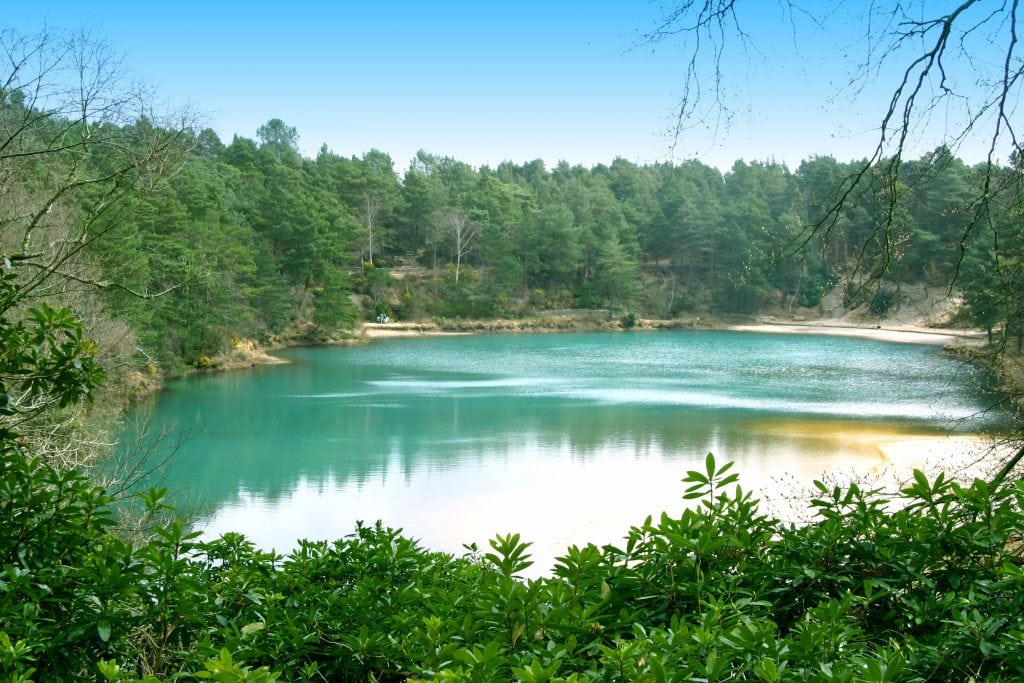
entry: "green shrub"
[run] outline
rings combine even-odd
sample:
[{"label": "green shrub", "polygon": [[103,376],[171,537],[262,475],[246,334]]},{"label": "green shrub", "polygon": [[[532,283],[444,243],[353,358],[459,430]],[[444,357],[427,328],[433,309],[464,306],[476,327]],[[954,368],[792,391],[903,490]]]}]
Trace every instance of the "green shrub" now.
[{"label": "green shrub", "polygon": [[880,287],[871,299],[869,307],[872,313],[876,315],[882,315],[889,311],[896,299],[896,291],[886,287]]},{"label": "green shrub", "polygon": [[[203,543],[177,521],[156,526],[151,540],[135,548],[115,538],[109,496],[78,474],[53,470],[8,447],[0,461],[0,672],[4,680],[172,680],[492,681],[830,680],[845,681],[1012,680],[1024,669],[1024,573],[1019,559],[1024,487],[1018,482],[996,488],[977,480],[968,486],[920,475],[898,497],[859,487],[818,487],[813,524],[787,527],[760,512],[757,500],[737,486],[729,464],[720,467],[712,457],[682,480],[694,507],[631,527],[620,546],[569,547],[546,579],[523,580],[531,546],[516,534],[494,537],[488,551],[459,557],[427,551],[395,529],[359,524],[352,536],[333,542],[303,542],[287,558],[260,551],[238,533]],[[142,497],[154,519],[163,509],[160,490]]]}]

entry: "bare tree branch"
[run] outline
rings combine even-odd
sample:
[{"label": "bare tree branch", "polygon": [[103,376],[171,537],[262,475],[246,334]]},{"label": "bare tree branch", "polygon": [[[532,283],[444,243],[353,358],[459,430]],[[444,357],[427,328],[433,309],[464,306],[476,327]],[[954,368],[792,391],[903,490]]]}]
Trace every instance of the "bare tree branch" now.
[{"label": "bare tree branch", "polygon": [[[1024,151],[1015,126],[1024,91],[1024,62],[1019,45],[1020,0],[872,0],[863,6],[838,0],[809,4],[778,0],[779,15],[794,33],[794,51],[800,52],[800,27],[832,37],[831,45],[848,45],[841,53],[855,54],[845,86],[822,96],[822,100],[855,103],[875,97],[879,86],[886,89],[875,118],[866,158],[851,165],[852,170],[835,184],[814,220],[794,233],[782,253],[789,257],[820,240],[824,245],[841,236],[853,208],[873,210],[872,229],[856,246],[843,274],[851,286],[879,286],[884,278],[895,278],[899,287],[899,265],[909,242],[907,206],[945,172],[953,156],[967,144],[979,149],[984,160],[971,170],[978,182],[960,208],[948,291],[951,297],[958,288],[969,256],[981,254],[990,283],[989,306],[1000,308],[1004,337],[992,351],[1005,354],[1008,329],[1016,324],[1018,339],[1024,339],[1024,317],[1019,299],[1024,295],[1024,266],[1019,227],[1024,210]],[[753,51],[760,35],[776,35],[777,26],[759,25],[751,16],[764,17],[765,4],[749,0],[677,0],[641,42],[646,45],[668,42],[682,47],[680,104],[674,113],[673,148],[695,127],[708,126],[716,136],[731,114],[727,80],[733,77],[735,50]],[[844,35],[850,24],[841,18],[857,24],[861,39],[849,46]],[[910,163],[923,150],[948,149],[949,155],[932,154],[924,162]],[[1020,450],[1006,467],[1011,468],[1021,459]]]},{"label": "bare tree branch", "polygon": [[[159,292],[140,291],[102,276],[89,249],[128,221],[141,195],[179,171],[194,140],[189,111],[163,116],[154,109],[152,93],[130,79],[119,57],[104,42],[86,34],[48,31],[28,37],[3,28],[0,32],[0,266],[5,284],[0,313],[7,330],[20,325],[30,333],[37,328],[46,339],[66,339],[91,364],[102,355],[116,366],[126,364],[136,345],[128,328],[115,322],[94,293],[98,290],[117,289],[150,300],[188,283],[174,283]],[[19,430],[35,452],[60,463],[81,464],[88,454],[107,448],[101,428],[85,427],[84,407],[69,404],[68,397],[38,390],[49,372],[63,372],[61,364],[81,360],[62,351],[28,348],[33,334],[10,335],[0,357],[13,372],[4,372],[0,381],[5,403],[2,426]],[[27,351],[42,359],[35,371],[20,371]],[[54,320],[31,322],[36,311],[46,311]],[[88,331],[64,310],[74,305],[77,319],[87,321]],[[87,341],[93,331],[101,334],[103,346]]]}]

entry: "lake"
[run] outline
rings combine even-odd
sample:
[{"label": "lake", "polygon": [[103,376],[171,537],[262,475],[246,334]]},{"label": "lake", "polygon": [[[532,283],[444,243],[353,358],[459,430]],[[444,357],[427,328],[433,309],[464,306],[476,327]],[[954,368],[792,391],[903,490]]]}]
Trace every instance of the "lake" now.
[{"label": "lake", "polygon": [[139,413],[151,411],[154,425],[184,438],[159,479],[182,509],[198,510],[197,524],[207,536],[238,530],[262,547],[288,552],[299,538],[332,539],[351,533],[357,519],[402,528],[429,548],[459,553],[472,541],[484,548],[495,533],[519,532],[532,543],[540,571],[571,544],[616,542],[646,515],[680,511],[686,470],[700,468],[707,452],[735,463],[743,484],[771,503],[799,493],[799,487],[829,474],[880,473],[892,464],[878,446],[894,441],[978,432],[995,425],[979,372],[931,347],[835,337],[759,334],[722,331],[461,336],[383,340],[365,346],[291,349],[281,354],[292,364],[195,377],[172,383]]}]

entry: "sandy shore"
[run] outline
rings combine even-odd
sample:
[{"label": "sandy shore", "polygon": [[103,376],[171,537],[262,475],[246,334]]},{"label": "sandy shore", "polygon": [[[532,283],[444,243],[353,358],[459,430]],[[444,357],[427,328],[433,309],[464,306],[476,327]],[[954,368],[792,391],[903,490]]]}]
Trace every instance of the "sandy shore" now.
[{"label": "sandy shore", "polygon": [[231,351],[216,359],[217,365],[212,368],[218,370],[232,370],[249,368],[264,365],[288,364],[289,361],[270,354],[253,340],[240,339],[233,342]]},{"label": "sandy shore", "polygon": [[384,338],[430,336],[459,336],[471,334],[471,332],[442,330],[432,323],[389,323],[385,324],[371,323],[364,323],[357,331],[357,336],[369,338]]},{"label": "sandy shore", "polygon": [[824,320],[801,323],[784,323],[764,322],[747,325],[731,325],[728,329],[739,331],[785,334],[803,334],[840,336],[864,338],[890,342],[922,344],[944,346],[955,343],[962,344],[981,344],[984,340],[983,333],[971,330],[948,330],[909,325],[890,326],[886,325],[871,326],[849,324]]},{"label": "sandy shore", "polygon": [[[702,329],[725,329],[737,331],[782,334],[828,335],[874,339],[881,341],[945,346],[953,343],[965,345],[981,344],[985,340],[982,332],[971,330],[950,330],[903,324],[861,325],[830,320],[818,320],[805,322],[762,322],[747,324],[717,326],[713,324],[701,326]],[[474,334],[472,330],[446,330],[431,322],[411,323],[398,322],[389,324],[364,323],[357,331],[357,336],[369,339],[426,336],[452,336]],[[575,331],[581,330],[578,326],[566,325],[563,329],[556,326],[538,327],[518,321],[493,321],[479,326],[479,332],[514,332]],[[674,321],[653,321],[644,320],[637,326],[638,330],[679,329],[692,326],[681,325]],[[595,326],[595,331],[608,328]]]}]

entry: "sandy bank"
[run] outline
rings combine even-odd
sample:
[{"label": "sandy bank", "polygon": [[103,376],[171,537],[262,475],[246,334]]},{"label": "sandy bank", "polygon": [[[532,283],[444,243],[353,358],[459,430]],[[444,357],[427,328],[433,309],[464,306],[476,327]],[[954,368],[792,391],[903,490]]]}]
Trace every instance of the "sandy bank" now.
[{"label": "sandy bank", "polygon": [[[971,330],[952,330],[905,324],[861,324],[825,319],[802,322],[781,322],[766,320],[748,324],[725,324],[711,320],[696,318],[692,320],[638,319],[632,331],[648,331],[694,329],[718,329],[763,333],[846,336],[893,342],[942,346],[979,347],[984,345],[984,333]],[[347,344],[393,338],[439,336],[459,336],[475,334],[524,334],[535,333],[619,331],[623,329],[615,319],[567,316],[563,317],[539,317],[520,319],[466,320],[449,321],[443,325],[430,321],[419,322],[363,323],[357,326],[352,336],[326,343]],[[290,362],[272,354],[251,340],[236,340],[229,351],[209,360],[208,364],[198,367],[197,371],[228,371]],[[294,344],[282,343],[272,348],[284,348]]]},{"label": "sandy bank", "polygon": [[789,334],[830,335],[872,339],[889,342],[922,344],[944,346],[955,343],[960,344],[980,344],[984,342],[984,334],[971,330],[948,330],[909,325],[887,326],[856,325],[822,320],[799,323],[793,322],[783,323],[767,322],[745,325],[732,325],[727,328],[738,331]]},{"label": "sandy bank", "polygon": [[271,365],[286,364],[291,361],[272,355],[255,341],[247,339],[237,339],[232,342],[231,349],[212,358],[206,358],[203,363],[194,368],[191,372],[220,371],[229,371],[252,368],[264,365]]},{"label": "sandy bank", "polygon": [[[623,329],[617,319],[611,319],[601,316],[539,316],[517,319],[498,318],[492,319],[451,319],[440,322],[393,322],[385,324],[363,323],[356,331],[357,338],[369,339],[387,337],[444,336],[474,334],[525,334],[538,333],[615,331]],[[661,329],[666,326],[679,327],[684,326],[676,321],[655,321]],[[635,329],[645,329],[649,326],[638,324]],[[647,324],[653,321],[640,321]]]},{"label": "sandy bank", "polygon": [[371,323],[364,323],[357,331],[357,336],[369,338],[384,338],[430,336],[456,336],[473,334],[467,331],[453,331],[440,329],[435,323],[389,323],[385,324]]},{"label": "sandy bank", "polygon": [[[873,339],[882,341],[946,346],[950,344],[979,345],[984,342],[984,334],[973,330],[951,330],[912,325],[864,325],[826,320],[802,322],[761,322],[746,324],[721,325],[711,322],[694,323],[676,320],[645,320],[639,320],[635,330],[691,329],[695,328],[783,334],[829,335]],[[570,318],[564,319],[538,318],[518,320],[460,321],[453,327],[442,327],[432,322],[390,323],[386,324],[364,323],[357,329],[355,336],[366,339],[427,336],[451,336],[480,333],[532,333],[562,331],[606,331],[621,329],[616,321]]]}]

